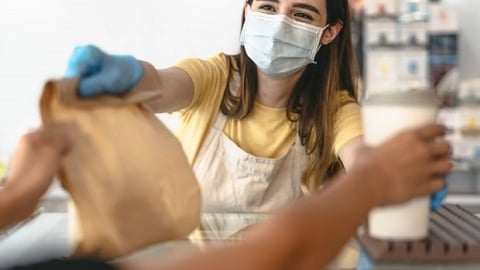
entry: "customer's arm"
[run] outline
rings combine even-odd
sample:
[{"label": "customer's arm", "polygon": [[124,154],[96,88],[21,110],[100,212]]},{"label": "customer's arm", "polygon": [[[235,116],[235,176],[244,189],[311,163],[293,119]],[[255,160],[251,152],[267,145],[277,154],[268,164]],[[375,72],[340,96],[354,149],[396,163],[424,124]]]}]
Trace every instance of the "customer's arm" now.
[{"label": "customer's arm", "polygon": [[45,192],[51,183],[58,169],[61,159],[69,150],[71,143],[71,133],[72,127],[69,125],[59,124],[41,128],[26,134],[21,137],[12,156],[5,183],[0,189],[0,229],[10,226],[30,216],[34,211],[40,198]]},{"label": "customer's arm", "polygon": [[402,133],[378,148],[363,148],[359,155],[359,159],[348,173],[338,176],[334,182],[318,194],[302,199],[283,210],[263,224],[258,226],[249,239],[239,243],[221,247],[212,247],[203,252],[193,253],[168,262],[156,263],[145,262],[140,265],[129,265],[119,266],[123,269],[149,269],[178,270],[203,269],[214,270],[227,269],[231,270],[310,269],[321,269],[329,263],[365,220],[367,214],[373,207],[403,202],[417,196],[430,194],[443,186],[443,177],[452,167],[449,156],[450,146],[445,142],[437,138],[445,133],[443,127],[436,125],[430,125]]}]

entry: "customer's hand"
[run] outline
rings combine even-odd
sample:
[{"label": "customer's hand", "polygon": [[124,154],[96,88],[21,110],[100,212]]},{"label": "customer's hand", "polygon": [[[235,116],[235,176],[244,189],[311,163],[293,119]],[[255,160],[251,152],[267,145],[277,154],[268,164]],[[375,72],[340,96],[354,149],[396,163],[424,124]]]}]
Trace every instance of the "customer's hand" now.
[{"label": "customer's hand", "polygon": [[6,185],[17,189],[30,190],[36,193],[42,194],[50,184],[58,170],[61,160],[70,149],[75,136],[75,127],[69,124],[54,124],[42,127],[26,134],[21,137],[11,158],[7,175]]},{"label": "customer's hand", "polygon": [[376,148],[366,147],[361,150],[356,168],[366,168],[370,172],[365,182],[372,191],[372,196],[376,196],[379,204],[384,205],[400,203],[418,196],[428,195],[441,190],[444,185],[445,175],[452,169],[452,162],[450,158],[450,145],[445,140],[441,139],[445,132],[444,126],[435,124],[431,124],[399,133],[398,135]]},{"label": "customer's hand", "polygon": [[55,124],[43,127],[22,136],[17,145],[12,156],[4,185],[0,190],[0,230],[8,227],[29,217],[34,211],[42,195],[46,192],[58,170],[63,156],[70,150],[75,134],[76,129],[73,126],[64,124]]},{"label": "customer's hand", "polygon": [[68,77],[79,77],[80,79],[78,90],[79,97],[90,97],[102,94],[121,94],[126,92],[134,87],[139,82],[143,75],[143,68],[141,63],[133,57],[129,55],[109,55],[97,47],[92,45],[76,47],[73,53],[69,60],[65,76]]}]

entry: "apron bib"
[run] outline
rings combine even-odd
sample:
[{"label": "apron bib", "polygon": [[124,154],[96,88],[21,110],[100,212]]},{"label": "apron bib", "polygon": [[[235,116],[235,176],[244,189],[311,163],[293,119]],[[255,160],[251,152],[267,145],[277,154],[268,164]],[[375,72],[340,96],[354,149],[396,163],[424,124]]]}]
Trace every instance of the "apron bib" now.
[{"label": "apron bib", "polygon": [[255,156],[244,151],[225,135],[223,131],[227,118],[223,113],[219,112],[214,124],[202,146],[194,163],[193,168],[201,188],[204,212],[217,213],[231,212],[242,213],[268,213],[302,196],[301,177],[306,159],[305,151],[297,134],[295,144],[284,156],[274,159]]}]

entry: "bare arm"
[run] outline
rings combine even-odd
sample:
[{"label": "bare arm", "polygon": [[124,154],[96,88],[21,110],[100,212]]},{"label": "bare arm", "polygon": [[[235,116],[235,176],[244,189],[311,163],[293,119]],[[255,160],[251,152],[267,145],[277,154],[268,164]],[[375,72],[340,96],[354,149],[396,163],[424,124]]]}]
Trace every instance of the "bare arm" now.
[{"label": "bare arm", "polygon": [[179,110],[188,106],[192,102],[194,91],[194,87],[193,82],[189,75],[183,70],[177,67],[172,67],[158,70],[150,64],[146,62],[142,62],[144,70],[144,74],[142,78],[135,88],[131,91],[131,95],[143,92],[156,92],[156,96],[145,104],[155,113],[171,112]]},{"label": "bare arm", "polygon": [[69,149],[70,145],[70,137],[67,137],[67,126],[61,125],[45,127],[22,136],[13,154],[5,184],[0,191],[0,229],[13,225],[18,222],[29,217],[34,211],[40,198],[45,192],[51,183],[58,169],[61,159]]},{"label": "bare arm", "polygon": [[280,212],[270,220],[258,227],[256,232],[247,240],[236,245],[211,248],[202,253],[194,253],[170,262],[158,263],[145,262],[140,265],[123,265],[122,269],[159,269],[163,270],[202,269],[214,270],[231,269],[271,270],[276,269],[320,269],[326,266],[354,233],[357,227],[362,224],[368,212],[372,207],[403,202],[416,196],[424,195],[440,189],[443,184],[442,176],[450,170],[452,165],[448,156],[450,149],[448,143],[434,139],[443,135],[443,128],[436,125],[430,125],[425,127],[403,133],[376,149],[362,148],[359,159],[348,173],[341,175],[320,193],[301,200]]},{"label": "bare arm", "polygon": [[[341,95],[342,99],[345,104],[339,108],[335,117],[334,134],[335,138],[334,145],[336,146],[338,140],[343,141],[339,148],[335,150],[338,156],[341,160],[346,170],[347,171],[351,169],[359,151],[364,145],[362,133],[361,107],[355,102],[353,102],[349,96]],[[343,142],[345,137],[347,140]],[[351,136],[356,134],[356,136],[351,137]]]},{"label": "bare arm", "polygon": [[364,145],[363,138],[363,136],[357,136],[352,139],[343,145],[339,150],[339,156],[344,166],[347,171],[351,169],[360,150]]},{"label": "bare arm", "polygon": [[[7,186],[5,186],[0,188],[0,230],[5,229],[14,224],[28,217],[30,213],[34,213],[30,206],[24,207],[19,207],[17,210],[17,202],[21,201],[21,196],[13,189]],[[32,203],[25,203],[29,205]]]}]

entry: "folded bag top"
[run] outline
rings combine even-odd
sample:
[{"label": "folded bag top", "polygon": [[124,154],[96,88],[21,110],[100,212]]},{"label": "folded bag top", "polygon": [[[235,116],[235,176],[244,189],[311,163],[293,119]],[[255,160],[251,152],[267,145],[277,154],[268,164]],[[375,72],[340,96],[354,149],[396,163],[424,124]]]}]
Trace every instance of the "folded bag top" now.
[{"label": "folded bag top", "polygon": [[199,187],[191,167],[178,140],[155,115],[141,104],[157,95],[154,91],[141,92],[120,96],[102,96],[82,100],[76,95],[77,79],[49,80],[44,87],[40,102],[40,110],[42,121],[45,125],[52,122],[74,122],[78,128],[79,132],[72,150],[63,161],[59,174],[63,186],[71,196],[70,209],[70,233],[75,256],[92,256],[108,259],[117,258],[156,243],[186,236],[199,224],[201,204]]}]

